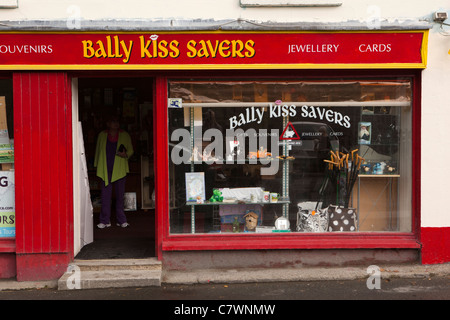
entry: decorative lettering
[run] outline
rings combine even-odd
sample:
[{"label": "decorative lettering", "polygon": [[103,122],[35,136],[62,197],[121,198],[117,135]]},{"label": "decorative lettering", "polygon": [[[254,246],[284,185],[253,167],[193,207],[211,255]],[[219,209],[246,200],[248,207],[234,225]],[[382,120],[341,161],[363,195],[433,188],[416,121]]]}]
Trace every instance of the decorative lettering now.
[{"label": "decorative lettering", "polygon": [[[255,54],[255,42],[252,40],[243,41],[243,40],[190,40],[186,43],[185,54],[187,58],[252,58]],[[88,59],[95,58],[99,58],[103,59],[110,58],[122,58],[123,63],[128,63],[131,57],[134,40],[129,40],[126,42],[117,36],[106,36],[106,38],[95,42],[91,40],[82,40],[83,57]],[[179,41],[175,40],[167,41],[169,40],[159,39],[159,35],[152,35],[148,37],[141,35],[139,38],[139,56],[141,59],[168,58],[178,58],[182,52]]]},{"label": "decorative lettering", "polygon": [[[346,128],[351,128],[350,117],[339,112],[326,108],[303,105],[300,109],[300,117],[306,118],[324,120],[330,123],[333,123]],[[252,107],[245,110],[246,111],[231,117],[229,119],[230,130],[249,123],[255,122],[259,124],[262,122],[264,114],[264,108]],[[269,118],[290,117],[294,117],[298,114],[296,105],[285,105],[269,103],[268,114],[269,112]]]},{"label": "decorative lettering", "polygon": [[334,53],[338,52],[339,44],[302,44],[298,45],[294,44],[292,44],[288,46],[288,54],[293,53]]},{"label": "decorative lettering", "polygon": [[133,41],[129,40],[128,45],[124,40],[120,40],[118,36],[110,37],[112,36],[107,36],[105,42],[98,40],[95,44],[90,40],[82,40],[83,50],[83,57],[90,59],[94,57],[99,58],[120,58],[124,57],[123,62],[128,63],[131,55],[131,51],[133,46]]},{"label": "decorative lettering", "polygon": [[187,50],[188,48],[187,56],[190,58],[214,58],[219,56],[223,58],[252,58],[255,54],[255,50],[254,48],[255,42],[251,40],[246,41],[245,43],[241,40],[221,40],[223,41],[215,40],[201,40],[197,42],[194,40],[190,40],[187,44]]},{"label": "decorative lettering", "polygon": [[387,52],[387,53],[391,51],[391,45],[390,43],[388,44],[361,44],[359,47],[359,51],[362,52],[366,53],[375,52],[381,52],[379,53]]}]

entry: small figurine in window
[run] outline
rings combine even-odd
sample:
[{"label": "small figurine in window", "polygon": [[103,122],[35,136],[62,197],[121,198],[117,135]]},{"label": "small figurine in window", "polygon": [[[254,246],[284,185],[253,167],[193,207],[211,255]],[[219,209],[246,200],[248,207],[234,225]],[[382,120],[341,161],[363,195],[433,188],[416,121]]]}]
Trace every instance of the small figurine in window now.
[{"label": "small figurine in window", "polygon": [[234,221],[232,225],[232,229],[233,233],[238,233],[240,230],[240,225],[237,217],[234,217]]}]

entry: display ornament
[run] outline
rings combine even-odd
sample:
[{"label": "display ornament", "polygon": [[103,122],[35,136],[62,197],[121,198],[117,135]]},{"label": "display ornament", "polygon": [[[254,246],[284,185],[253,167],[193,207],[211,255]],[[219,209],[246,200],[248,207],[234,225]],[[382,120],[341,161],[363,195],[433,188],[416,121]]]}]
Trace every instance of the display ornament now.
[{"label": "display ornament", "polygon": [[290,223],[288,219],[284,217],[278,217],[275,222],[275,226],[276,230],[283,231],[288,231],[290,228]]},{"label": "display ornament", "polygon": [[180,98],[169,98],[168,101],[168,107],[171,108],[175,108],[179,109],[182,108],[182,99]]},{"label": "display ornament", "polygon": [[359,122],[358,127],[358,143],[361,144],[369,144],[371,143],[371,139],[372,127],[371,122]]},{"label": "display ornament", "polygon": [[204,172],[188,172],[185,174],[186,184],[186,202],[201,202],[205,201],[205,181]]},{"label": "display ornament", "polygon": [[258,215],[256,212],[252,211],[248,211],[244,216],[245,220],[245,227],[247,231],[254,232],[256,231],[256,229],[258,222]]}]

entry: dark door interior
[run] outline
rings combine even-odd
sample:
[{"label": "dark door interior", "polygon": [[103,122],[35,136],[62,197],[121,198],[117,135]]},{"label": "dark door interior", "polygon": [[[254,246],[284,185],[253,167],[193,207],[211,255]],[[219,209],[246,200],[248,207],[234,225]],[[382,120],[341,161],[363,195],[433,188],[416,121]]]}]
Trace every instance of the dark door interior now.
[{"label": "dark door interior", "polygon": [[[82,124],[85,151],[89,177],[90,191],[94,212],[94,242],[84,246],[76,257],[78,259],[111,259],[142,258],[155,256],[155,227],[153,153],[153,93],[152,78],[104,77],[102,78],[79,78],[79,118]],[[129,160],[130,171],[127,176],[125,190],[125,207],[127,220],[131,227],[123,228],[116,226],[114,200],[114,190],[111,214],[111,227],[103,229],[97,228],[101,206],[101,180],[96,175],[94,160],[97,135],[101,131],[106,129],[105,117],[112,112],[118,113],[121,117],[121,128],[131,135],[135,153]]]}]

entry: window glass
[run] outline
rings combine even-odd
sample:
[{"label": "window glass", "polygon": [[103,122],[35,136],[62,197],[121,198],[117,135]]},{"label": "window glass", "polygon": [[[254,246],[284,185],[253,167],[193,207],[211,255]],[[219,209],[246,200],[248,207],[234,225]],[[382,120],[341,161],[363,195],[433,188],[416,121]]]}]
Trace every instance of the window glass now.
[{"label": "window glass", "polygon": [[299,233],[314,232],[411,231],[411,84],[409,79],[346,80],[334,81],[324,79],[315,81],[170,81],[169,88],[170,229],[170,233],[239,233],[244,234],[294,232]]},{"label": "window glass", "polygon": [[15,191],[14,168],[14,153],[13,124],[12,83],[12,79],[0,79],[0,171],[0,238],[6,238],[15,237]]}]

